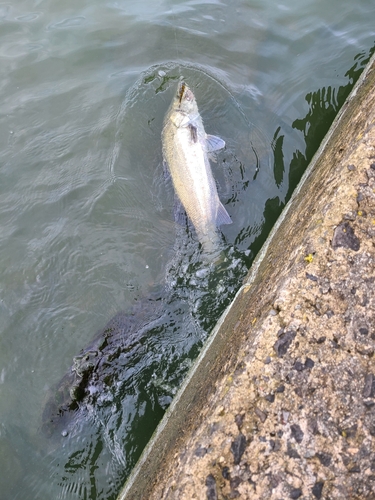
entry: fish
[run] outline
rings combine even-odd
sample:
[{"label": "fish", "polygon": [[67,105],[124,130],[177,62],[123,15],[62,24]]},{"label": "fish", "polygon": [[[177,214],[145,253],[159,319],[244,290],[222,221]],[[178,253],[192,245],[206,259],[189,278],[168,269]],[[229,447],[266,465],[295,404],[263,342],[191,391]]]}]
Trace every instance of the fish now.
[{"label": "fish", "polygon": [[231,224],[232,220],[219,198],[215,180],[213,176],[209,160],[213,152],[223,149],[225,145],[225,141],[216,136],[206,134],[203,123],[194,94],[185,82],[180,81],[177,91],[165,116],[162,133],[162,147],[164,160],[168,167],[176,193],[195,229],[199,241],[205,254],[214,254],[220,247],[220,240],[218,232],[218,227],[224,224]]}]

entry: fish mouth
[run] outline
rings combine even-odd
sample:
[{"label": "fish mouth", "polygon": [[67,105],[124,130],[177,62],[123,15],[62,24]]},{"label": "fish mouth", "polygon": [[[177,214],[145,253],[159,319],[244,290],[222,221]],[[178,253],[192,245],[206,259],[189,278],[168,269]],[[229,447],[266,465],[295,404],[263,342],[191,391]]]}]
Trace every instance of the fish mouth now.
[{"label": "fish mouth", "polygon": [[183,101],[193,102],[195,98],[193,93],[186,83],[183,80],[179,85],[177,94],[178,102],[179,107],[181,107]]},{"label": "fish mouth", "polygon": [[182,81],[179,86],[178,92],[179,102],[181,104],[185,91],[188,88],[186,84]]}]

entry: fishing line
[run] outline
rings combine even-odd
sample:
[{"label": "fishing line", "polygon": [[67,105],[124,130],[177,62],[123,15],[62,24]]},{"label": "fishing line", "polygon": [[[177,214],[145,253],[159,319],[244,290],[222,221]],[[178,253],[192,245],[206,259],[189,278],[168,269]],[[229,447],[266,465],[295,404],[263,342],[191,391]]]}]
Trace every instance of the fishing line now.
[{"label": "fishing line", "polygon": [[177,56],[177,63],[179,75],[181,81],[182,76],[181,71],[180,60],[180,56],[178,48],[177,37],[177,31],[176,26],[177,22],[177,18],[174,11],[173,4],[171,8],[172,10],[172,16],[174,21],[172,25],[173,27],[175,40],[175,44]]}]

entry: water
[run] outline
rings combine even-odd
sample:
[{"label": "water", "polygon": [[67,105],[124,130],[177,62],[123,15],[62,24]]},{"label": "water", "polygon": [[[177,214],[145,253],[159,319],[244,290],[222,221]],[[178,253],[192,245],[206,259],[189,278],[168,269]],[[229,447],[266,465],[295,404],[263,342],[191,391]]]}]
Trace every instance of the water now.
[{"label": "water", "polygon": [[[37,0],[0,3],[0,227],[0,490],[4,499],[113,499],[163,414],[207,335],[239,286],[254,257],[333,118],[375,42],[373,2],[303,2],[243,1],[118,2]],[[203,263],[194,230],[185,223],[175,225],[173,186],[163,170],[160,136],[163,118],[181,75],[194,90],[207,132],[222,137],[228,146],[212,167],[220,196],[234,222],[221,228],[226,259],[214,268]],[[61,428],[51,438],[42,433],[42,415],[47,393],[71,367],[73,358],[118,311],[129,311],[136,301],[156,296],[161,308],[136,349],[115,364],[115,383],[106,393],[61,435]]]}]

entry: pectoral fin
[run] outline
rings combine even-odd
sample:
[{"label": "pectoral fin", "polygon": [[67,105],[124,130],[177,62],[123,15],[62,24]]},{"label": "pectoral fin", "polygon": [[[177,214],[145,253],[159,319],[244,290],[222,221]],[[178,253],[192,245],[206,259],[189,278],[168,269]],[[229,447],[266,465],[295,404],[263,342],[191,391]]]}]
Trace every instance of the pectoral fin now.
[{"label": "pectoral fin", "polygon": [[190,123],[188,126],[189,129],[191,134],[191,141],[194,143],[196,143],[198,138],[197,129],[197,127],[196,127]]},{"label": "pectoral fin", "polygon": [[208,152],[211,152],[219,150],[224,148],[225,146],[225,141],[218,137],[213,135],[206,134],[206,147]]}]

